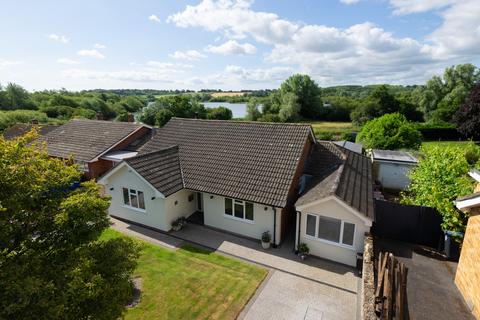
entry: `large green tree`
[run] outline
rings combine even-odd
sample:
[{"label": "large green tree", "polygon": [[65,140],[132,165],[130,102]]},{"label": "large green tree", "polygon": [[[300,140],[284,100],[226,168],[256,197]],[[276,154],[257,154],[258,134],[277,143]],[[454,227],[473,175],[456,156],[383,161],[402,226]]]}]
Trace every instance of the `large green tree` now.
[{"label": "large green tree", "polygon": [[373,119],[366,123],[357,137],[357,141],[362,143],[366,149],[370,149],[370,148],[391,150],[405,148],[418,149],[421,144],[421,134],[404,116],[398,113],[384,115],[378,118]]},{"label": "large green tree", "polygon": [[68,166],[61,160],[49,158],[43,147],[36,144],[29,145],[34,136],[30,134],[23,138],[13,141],[0,140],[0,312],[0,319],[119,319],[132,295],[131,275],[135,267],[138,254],[137,246],[130,240],[122,239],[99,241],[99,236],[110,224],[106,213],[109,203],[108,198],[100,195],[98,187],[93,181],[82,183],[79,188],[72,187],[82,176],[74,166]]},{"label": "large green tree", "polygon": [[[470,168],[464,153],[457,148],[449,147],[430,147],[430,148],[422,150],[424,154],[420,159],[418,166],[410,173],[411,182],[407,190],[402,193],[402,202],[408,204],[412,204],[432,207],[437,209],[443,218],[443,224],[442,226],[444,230],[464,232],[468,218],[467,214],[457,210],[453,201],[459,197],[467,195],[473,191],[473,184],[471,179],[466,175]],[[478,148],[473,145],[472,148]]]},{"label": "large green tree", "polygon": [[[297,98],[297,102],[300,108],[299,113],[302,117],[309,119],[315,119],[318,115],[322,105],[321,90],[315,82],[307,75],[299,74],[294,74],[283,82],[280,87],[280,95],[282,96],[289,94],[294,94]],[[292,99],[285,99],[290,103]]]}]

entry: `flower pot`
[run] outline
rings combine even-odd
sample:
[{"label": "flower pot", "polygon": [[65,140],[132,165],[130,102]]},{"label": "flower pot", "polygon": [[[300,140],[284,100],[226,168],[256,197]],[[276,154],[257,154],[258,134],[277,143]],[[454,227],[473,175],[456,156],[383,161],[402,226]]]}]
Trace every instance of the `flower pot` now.
[{"label": "flower pot", "polygon": [[174,225],[176,226],[172,226],[172,228],[174,231],[178,231],[182,229],[182,225]]},{"label": "flower pot", "polygon": [[299,255],[302,261],[306,259],[308,255],[304,253],[300,253]]},{"label": "flower pot", "polygon": [[270,242],[265,242],[263,241],[261,242],[262,244],[263,249],[269,249],[270,247]]}]

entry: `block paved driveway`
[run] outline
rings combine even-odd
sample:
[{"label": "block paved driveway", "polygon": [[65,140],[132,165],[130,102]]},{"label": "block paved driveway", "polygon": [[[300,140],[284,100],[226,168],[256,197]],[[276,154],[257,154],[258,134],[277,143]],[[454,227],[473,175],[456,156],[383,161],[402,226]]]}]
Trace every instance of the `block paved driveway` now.
[{"label": "block paved driveway", "polygon": [[281,246],[275,249],[263,250],[260,243],[198,225],[189,224],[185,229],[177,232],[161,233],[117,220],[112,218],[113,228],[117,230],[153,243],[172,249],[181,246],[184,241],[212,249],[219,253],[260,265],[269,269],[269,274],[240,314],[238,319],[261,320],[265,319],[286,320],[307,319],[330,320],[328,319],[349,320],[358,318],[358,306],[357,293],[359,289],[360,279],[352,268],[326,260],[310,257],[303,262],[293,253],[293,237],[285,240]]}]

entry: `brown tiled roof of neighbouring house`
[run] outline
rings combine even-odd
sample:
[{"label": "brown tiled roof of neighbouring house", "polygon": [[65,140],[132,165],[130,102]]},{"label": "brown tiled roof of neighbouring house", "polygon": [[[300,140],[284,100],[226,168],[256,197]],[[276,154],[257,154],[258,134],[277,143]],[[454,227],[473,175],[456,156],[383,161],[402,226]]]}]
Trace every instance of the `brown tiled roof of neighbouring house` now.
[{"label": "brown tiled roof of neighbouring house", "polygon": [[144,126],[145,125],[126,122],[100,121],[98,120],[74,119],[55,129],[39,139],[39,141],[45,141],[47,145],[48,154],[52,156],[63,158],[68,158],[72,156],[74,160],[88,162],[98,157]]},{"label": "brown tiled roof of neighbouring house", "polygon": [[302,124],[275,124],[269,123],[172,118],[164,127],[158,130],[154,138],[145,144],[140,150],[140,154],[144,154],[174,146],[178,146],[178,151],[183,178],[184,187],[188,189],[280,207],[284,207],[287,202],[288,195],[305,146],[308,139],[314,139],[310,125]]},{"label": "brown tiled roof of neighbouring house", "polygon": [[311,176],[310,180],[305,190],[296,203],[297,207],[319,200],[328,196],[336,196],[348,205],[372,220],[374,219],[373,187],[372,166],[370,159],[365,156],[336,145],[331,142],[322,141],[315,144],[304,173]]},{"label": "brown tiled roof of neighbouring house", "polygon": [[45,135],[58,127],[58,125],[36,124],[32,124],[18,123],[11,126],[3,132],[3,135],[6,140],[12,140],[21,136],[25,134],[35,128],[40,136]]}]

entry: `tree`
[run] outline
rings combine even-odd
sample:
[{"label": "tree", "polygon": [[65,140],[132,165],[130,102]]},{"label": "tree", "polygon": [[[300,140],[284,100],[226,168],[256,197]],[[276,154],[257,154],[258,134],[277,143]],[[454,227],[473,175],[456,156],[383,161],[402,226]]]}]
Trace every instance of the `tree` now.
[{"label": "tree", "polygon": [[22,87],[18,85],[13,83],[9,83],[5,89],[5,92],[3,96],[3,104],[0,109],[8,110],[25,109],[29,109],[33,110],[38,108],[33,102],[30,97],[30,93]]},{"label": "tree", "polygon": [[247,102],[246,109],[246,119],[250,121],[256,121],[260,118],[262,114],[260,110],[259,109],[260,103],[258,99],[256,98],[252,98]]},{"label": "tree", "polygon": [[280,95],[283,96],[287,94],[293,94],[297,96],[297,100],[300,107],[299,114],[303,117],[309,119],[315,119],[318,115],[319,110],[322,106],[321,91],[317,84],[307,75],[295,74],[290,77],[281,84],[280,89]]},{"label": "tree", "polygon": [[298,97],[293,93],[287,93],[282,95],[282,102],[281,107],[279,113],[279,117],[282,122],[290,122],[294,121],[298,119],[300,110],[300,106],[298,102]]},{"label": "tree", "polygon": [[456,113],[454,120],[457,125],[457,130],[466,136],[472,138],[476,140],[480,140],[480,83],[478,83],[471,91],[467,98]]},{"label": "tree", "polygon": [[469,165],[464,154],[456,148],[448,147],[431,147],[423,150],[424,154],[416,168],[411,171],[410,176],[411,183],[406,191],[401,194],[403,203],[425,206],[429,206],[437,209],[443,218],[443,222],[442,226],[444,230],[464,232],[466,224],[468,219],[468,215],[456,209],[453,201],[459,197],[467,195],[473,191],[473,185],[467,174],[469,170]]},{"label": "tree", "polygon": [[175,115],[168,109],[161,109],[157,111],[155,115],[155,124],[160,127],[162,127]]},{"label": "tree", "polygon": [[351,116],[353,121],[357,124],[361,125],[370,120],[383,115],[396,112],[399,112],[400,107],[400,103],[390,91],[389,87],[386,85],[382,85],[375,88],[365,101],[361,105],[361,106],[353,111]]},{"label": "tree", "polygon": [[371,148],[392,150],[394,149],[407,148],[418,149],[421,144],[421,134],[404,116],[398,113],[391,114],[387,114],[375,119],[371,120],[365,124],[358,136],[357,141],[362,142],[365,148]]},{"label": "tree", "polygon": [[77,189],[73,183],[81,180],[81,173],[73,166],[67,166],[63,160],[50,158],[42,146],[30,143],[34,137],[31,132],[25,137],[10,142],[0,138],[0,258],[0,284],[2,291],[0,302],[0,319],[117,319],[122,315],[126,303],[131,299],[133,287],[130,277],[136,265],[139,250],[132,240],[123,239],[99,240],[102,231],[109,227],[109,220],[106,213],[109,203],[108,198],[101,195],[94,181],[84,182]]},{"label": "tree", "polygon": [[207,119],[220,120],[231,120],[233,116],[231,110],[225,107],[221,106],[214,108],[208,108],[207,111]]}]

